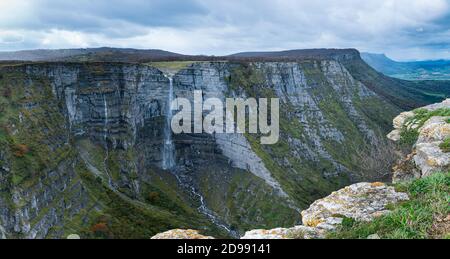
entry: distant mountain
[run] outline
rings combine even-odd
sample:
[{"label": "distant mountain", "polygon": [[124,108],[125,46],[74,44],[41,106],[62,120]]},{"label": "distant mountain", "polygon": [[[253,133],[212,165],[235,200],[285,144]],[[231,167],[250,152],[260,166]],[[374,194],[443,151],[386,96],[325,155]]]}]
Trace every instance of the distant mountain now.
[{"label": "distant mountain", "polygon": [[227,56],[232,58],[251,59],[278,59],[276,60],[285,59],[287,60],[292,59],[330,59],[340,60],[347,59],[352,59],[359,56],[358,50],[354,49],[299,49],[295,50],[278,51],[268,52],[243,52]]},{"label": "distant mountain", "polygon": [[389,58],[383,54],[361,53],[363,60],[378,71],[390,76],[402,79],[409,80],[450,80],[450,60],[432,60],[428,61],[406,62],[398,62],[393,60]]},{"label": "distant mountain", "polygon": [[114,48],[104,47],[102,48],[74,49],[42,50],[29,50],[10,52],[0,52],[0,61],[52,61],[83,62],[87,61],[120,62],[135,62],[142,63],[154,61],[194,60],[199,61],[229,60],[254,61],[276,60],[277,61],[285,60],[326,59],[333,59],[337,60],[348,59],[359,57],[359,52],[354,49],[317,49],[291,50],[275,52],[244,52],[226,56],[185,55],[161,50],[151,49],[147,50],[124,48]]},{"label": "distant mountain", "polygon": [[102,48],[74,49],[42,50],[28,50],[12,52],[0,52],[0,61],[12,60],[23,61],[104,61],[127,62],[138,62],[144,60],[152,60],[178,58],[185,56],[183,55],[161,50],[149,49],[151,50],[143,50],[124,48],[110,48],[104,47]]}]

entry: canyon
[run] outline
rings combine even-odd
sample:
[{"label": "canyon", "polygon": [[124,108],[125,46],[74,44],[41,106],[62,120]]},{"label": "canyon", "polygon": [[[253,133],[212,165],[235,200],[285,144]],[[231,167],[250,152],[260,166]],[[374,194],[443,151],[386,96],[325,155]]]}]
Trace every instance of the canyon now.
[{"label": "canyon", "polygon": [[[193,61],[174,71],[168,71],[153,62],[125,63],[108,60],[81,62],[75,60],[34,62],[0,63],[0,238],[62,238],[75,233],[84,238],[148,238],[170,229],[193,228],[215,237],[240,237],[249,229],[287,227],[302,223],[298,214],[315,201],[345,186],[362,181],[384,181],[390,177],[391,167],[400,156],[386,136],[391,129],[392,119],[403,111],[437,102],[450,94],[448,85],[435,86],[428,81],[421,86],[383,76],[365,64],[356,50],[327,50],[324,55],[316,54],[280,59],[267,54],[262,61],[251,54],[222,60],[205,60]],[[244,134],[172,134],[169,124],[173,115],[168,107],[172,99],[180,97],[193,100],[194,90],[203,91],[203,98],[280,98],[280,141],[274,145],[260,145],[260,135]]]}]

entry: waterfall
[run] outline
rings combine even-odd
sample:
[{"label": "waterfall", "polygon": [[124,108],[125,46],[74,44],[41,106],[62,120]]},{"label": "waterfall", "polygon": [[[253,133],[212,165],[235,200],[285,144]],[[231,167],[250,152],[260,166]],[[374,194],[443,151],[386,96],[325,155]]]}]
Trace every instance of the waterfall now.
[{"label": "waterfall", "polygon": [[104,103],[104,115],[105,119],[104,126],[104,139],[106,143],[108,131],[108,108],[107,104],[106,95],[103,95]]},{"label": "waterfall", "polygon": [[196,191],[194,187],[191,187],[191,193],[198,198],[199,198],[200,206],[198,209],[199,212],[204,215],[215,225],[223,229],[234,238],[239,238],[239,233],[233,230],[228,226],[221,222],[221,220],[215,216],[213,212],[209,209],[208,208],[205,202],[204,198],[200,193]]},{"label": "waterfall", "polygon": [[109,158],[109,152],[107,139],[108,135],[108,122],[109,124],[108,115],[108,106],[107,102],[106,95],[103,95],[104,103],[104,115],[105,119],[104,124],[104,132],[105,150],[104,166],[105,172],[108,178],[108,183],[111,188],[115,188],[113,186],[113,182],[108,170],[108,167],[107,162]]},{"label": "waterfall", "polygon": [[171,105],[173,98],[174,93],[173,86],[173,79],[171,76],[167,76],[169,80],[169,92],[167,101],[166,112],[166,121],[164,131],[164,139],[163,158],[162,169],[167,170],[172,169],[175,165],[175,147],[172,138],[172,132],[171,123],[173,114],[172,112]]}]

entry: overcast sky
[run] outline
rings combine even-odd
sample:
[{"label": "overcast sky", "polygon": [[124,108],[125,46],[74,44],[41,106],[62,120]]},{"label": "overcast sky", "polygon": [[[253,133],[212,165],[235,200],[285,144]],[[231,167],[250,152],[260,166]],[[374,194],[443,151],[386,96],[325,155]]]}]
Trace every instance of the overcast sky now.
[{"label": "overcast sky", "polygon": [[389,56],[398,60],[408,60],[450,58],[450,0],[269,0],[70,0],[0,0],[0,51],[42,48],[78,48],[107,46],[152,49],[160,49],[187,54],[209,54],[220,55],[243,51],[296,49],[305,48],[356,48],[362,51],[385,53]]}]

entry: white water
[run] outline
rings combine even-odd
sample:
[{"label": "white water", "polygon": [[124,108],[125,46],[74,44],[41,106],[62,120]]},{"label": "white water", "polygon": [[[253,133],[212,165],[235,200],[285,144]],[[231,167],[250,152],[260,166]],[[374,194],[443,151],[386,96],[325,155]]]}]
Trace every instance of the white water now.
[{"label": "white water", "polygon": [[221,222],[207,206],[202,195],[196,191],[194,187],[191,187],[191,193],[198,198],[200,202],[200,206],[197,210],[204,215],[214,224],[219,227],[223,229],[233,237],[235,238],[239,238],[239,237],[238,233],[232,230],[227,226]]},{"label": "white water", "polygon": [[172,169],[175,165],[175,147],[172,138],[172,132],[171,123],[173,115],[171,107],[172,100],[174,95],[173,84],[173,78],[169,76],[168,77],[170,84],[168,97],[166,111],[166,122],[164,132],[164,139],[163,158],[162,169],[167,170]]},{"label": "white water", "polygon": [[[106,95],[103,96],[104,102],[104,115],[105,119],[104,126],[104,137],[105,143],[107,139],[108,129],[108,108],[107,104]],[[106,144],[104,145],[108,146]]]},{"label": "white water", "polygon": [[112,188],[113,186],[113,182],[111,176],[109,175],[107,163],[109,156],[109,152],[107,139],[108,135],[108,125],[109,121],[108,116],[108,106],[106,98],[106,95],[103,95],[104,103],[104,115],[105,119],[104,126],[104,132],[105,150],[104,167],[106,174],[108,178],[108,182],[110,187]]},{"label": "white water", "polygon": [[214,212],[210,210],[207,206],[204,198],[197,189],[189,184],[191,182],[190,177],[182,173],[179,169],[171,171],[175,177],[180,185],[190,192],[192,198],[193,198],[200,203],[200,206],[196,209],[207,218],[215,225],[220,228],[224,229],[231,237],[235,238],[239,238],[239,234],[235,231],[232,230],[216,216]]}]

